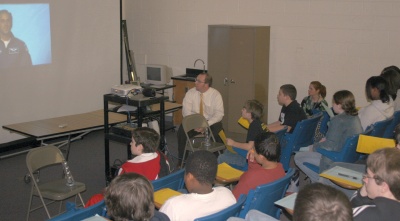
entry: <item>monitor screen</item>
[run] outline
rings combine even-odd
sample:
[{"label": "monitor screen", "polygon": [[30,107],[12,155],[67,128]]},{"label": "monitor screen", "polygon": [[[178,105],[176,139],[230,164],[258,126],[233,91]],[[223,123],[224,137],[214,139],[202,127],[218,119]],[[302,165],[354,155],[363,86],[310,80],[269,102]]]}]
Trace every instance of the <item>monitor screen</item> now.
[{"label": "monitor screen", "polygon": [[147,67],[147,80],[160,81],[161,81],[161,68],[157,67]]}]

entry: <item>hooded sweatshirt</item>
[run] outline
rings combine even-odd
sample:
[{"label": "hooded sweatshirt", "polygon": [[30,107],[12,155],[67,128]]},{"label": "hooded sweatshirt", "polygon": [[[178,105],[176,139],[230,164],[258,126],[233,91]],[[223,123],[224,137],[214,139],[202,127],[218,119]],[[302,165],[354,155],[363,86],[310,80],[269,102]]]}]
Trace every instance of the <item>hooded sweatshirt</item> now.
[{"label": "hooded sweatshirt", "polygon": [[385,120],[393,116],[394,110],[394,106],[393,101],[391,98],[390,101],[386,103],[384,103],[380,100],[374,100],[367,106],[360,109],[358,115],[360,119],[362,127],[364,131],[368,128],[367,127],[376,122],[380,121]]}]

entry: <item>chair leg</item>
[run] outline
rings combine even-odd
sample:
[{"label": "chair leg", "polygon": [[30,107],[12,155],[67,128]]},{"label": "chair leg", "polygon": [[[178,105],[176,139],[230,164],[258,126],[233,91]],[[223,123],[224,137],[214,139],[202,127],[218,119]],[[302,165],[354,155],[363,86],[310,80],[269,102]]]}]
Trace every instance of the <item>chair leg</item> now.
[{"label": "chair leg", "polygon": [[30,196],[28,208],[26,219],[26,221],[30,220],[29,219],[30,214],[31,210],[32,200],[33,196],[32,192],[33,194],[33,187],[30,195]]},{"label": "chair leg", "polygon": [[85,205],[85,204],[82,197],[80,193],[78,193],[79,199],[80,197],[82,207],[86,206]]},{"label": "chair leg", "polygon": [[60,201],[60,202],[58,214],[61,214],[62,204],[63,206],[63,200]]},{"label": "chair leg", "polygon": [[180,167],[181,166],[182,169],[185,161],[185,159],[187,150],[185,148],[183,158],[182,159]]}]

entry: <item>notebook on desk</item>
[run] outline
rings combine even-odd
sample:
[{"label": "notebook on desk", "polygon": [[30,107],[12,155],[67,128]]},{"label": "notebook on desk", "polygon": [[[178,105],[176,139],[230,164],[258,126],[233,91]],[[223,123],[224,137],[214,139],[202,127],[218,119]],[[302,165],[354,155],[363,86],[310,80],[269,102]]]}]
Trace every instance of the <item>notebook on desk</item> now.
[{"label": "notebook on desk", "polygon": [[349,186],[357,188],[361,188],[362,184],[363,174],[359,172],[349,169],[338,166],[333,167],[333,168],[326,170],[320,174],[320,176],[325,178],[345,184]]},{"label": "notebook on desk", "polygon": [[169,188],[165,188],[154,192],[154,202],[157,208],[159,208],[170,198],[174,196],[177,196],[183,194],[179,192],[171,189]]}]

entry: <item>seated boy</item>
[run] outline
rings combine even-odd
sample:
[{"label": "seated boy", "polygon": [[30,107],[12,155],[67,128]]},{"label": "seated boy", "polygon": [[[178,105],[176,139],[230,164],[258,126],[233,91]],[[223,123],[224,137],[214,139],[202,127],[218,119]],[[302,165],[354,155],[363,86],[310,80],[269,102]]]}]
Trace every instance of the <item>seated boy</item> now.
[{"label": "seated boy", "polygon": [[153,187],[149,180],[140,174],[132,173],[126,173],[128,174],[123,174],[115,178],[105,192],[105,200],[108,215],[115,220],[138,220],[161,221],[169,221],[170,219],[164,214],[154,210]]},{"label": "seated boy", "polygon": [[[165,175],[169,172],[169,168],[168,163],[164,157],[161,152],[157,151],[160,141],[160,137],[158,133],[153,129],[145,127],[141,127],[133,130],[132,133],[131,148],[131,152],[134,157],[133,159],[129,160],[123,164],[118,172],[118,175],[125,173],[137,173],[145,176],[147,179],[152,180],[158,179],[161,174]],[[86,208],[96,203],[101,201],[103,198],[103,194],[99,193],[91,197],[85,205]]]},{"label": "seated boy", "polygon": [[253,153],[255,162],[249,161],[249,166],[248,170],[241,176],[239,181],[235,188],[233,189],[233,193],[236,199],[238,199],[242,193],[247,195],[250,189],[255,189],[257,186],[275,181],[285,176],[285,172],[281,163],[278,162],[280,155],[281,151],[278,139],[274,133],[270,132],[264,132],[258,135],[257,135],[254,141],[254,148],[255,152]]},{"label": "seated boy", "polygon": [[120,169],[118,174],[125,173],[135,172],[145,176],[147,179],[152,180],[158,179],[161,168],[161,160],[165,160],[162,154],[157,150],[160,142],[160,137],[158,133],[153,129],[145,127],[141,127],[136,129],[132,131],[131,152],[135,157],[129,160],[122,165]]},{"label": "seated boy", "polygon": [[176,221],[183,221],[192,220],[215,213],[236,203],[235,198],[230,190],[224,187],[213,187],[213,183],[215,179],[217,171],[217,160],[214,154],[208,151],[202,150],[193,153],[189,156],[186,163],[184,180],[187,189],[189,193],[173,197],[166,201],[159,211],[167,214],[170,219]]},{"label": "seated boy", "polygon": [[396,148],[383,148],[385,149],[380,149],[372,153],[367,160],[367,171],[363,178],[364,184],[362,188],[355,193],[351,200],[353,206],[354,220],[357,221],[381,220],[379,221],[393,220],[398,219],[394,217],[400,217],[400,151]]},{"label": "seated boy", "polygon": [[286,84],[281,86],[279,92],[277,96],[278,104],[282,106],[278,121],[267,125],[269,131],[274,132],[283,129],[285,125],[288,127],[287,132],[292,133],[294,130],[297,123],[298,122],[307,118],[307,117],[304,111],[296,100],[297,92],[296,88],[290,84]]},{"label": "seated boy", "polygon": [[[247,120],[250,124],[248,129],[246,141],[245,143],[238,142],[228,137],[226,141],[227,145],[232,146],[248,151],[252,149],[254,145],[254,138],[265,130],[268,131],[268,129],[263,129],[263,124],[260,119],[263,114],[263,105],[259,101],[255,100],[248,100],[244,105],[241,112],[243,118]],[[228,150],[224,150],[226,151],[218,157],[218,164],[225,162],[229,164],[233,164],[242,167],[246,166],[246,158],[238,154],[233,153]]]},{"label": "seated boy", "polygon": [[[305,186],[304,188],[300,190],[295,201],[293,220],[294,221],[352,221],[353,219],[351,206],[348,198],[340,191],[328,186],[318,183],[314,183]],[[255,210],[250,210],[246,216],[245,221],[279,221],[276,219],[268,215]],[[243,219],[233,217],[228,219],[228,221],[243,221]]]}]

